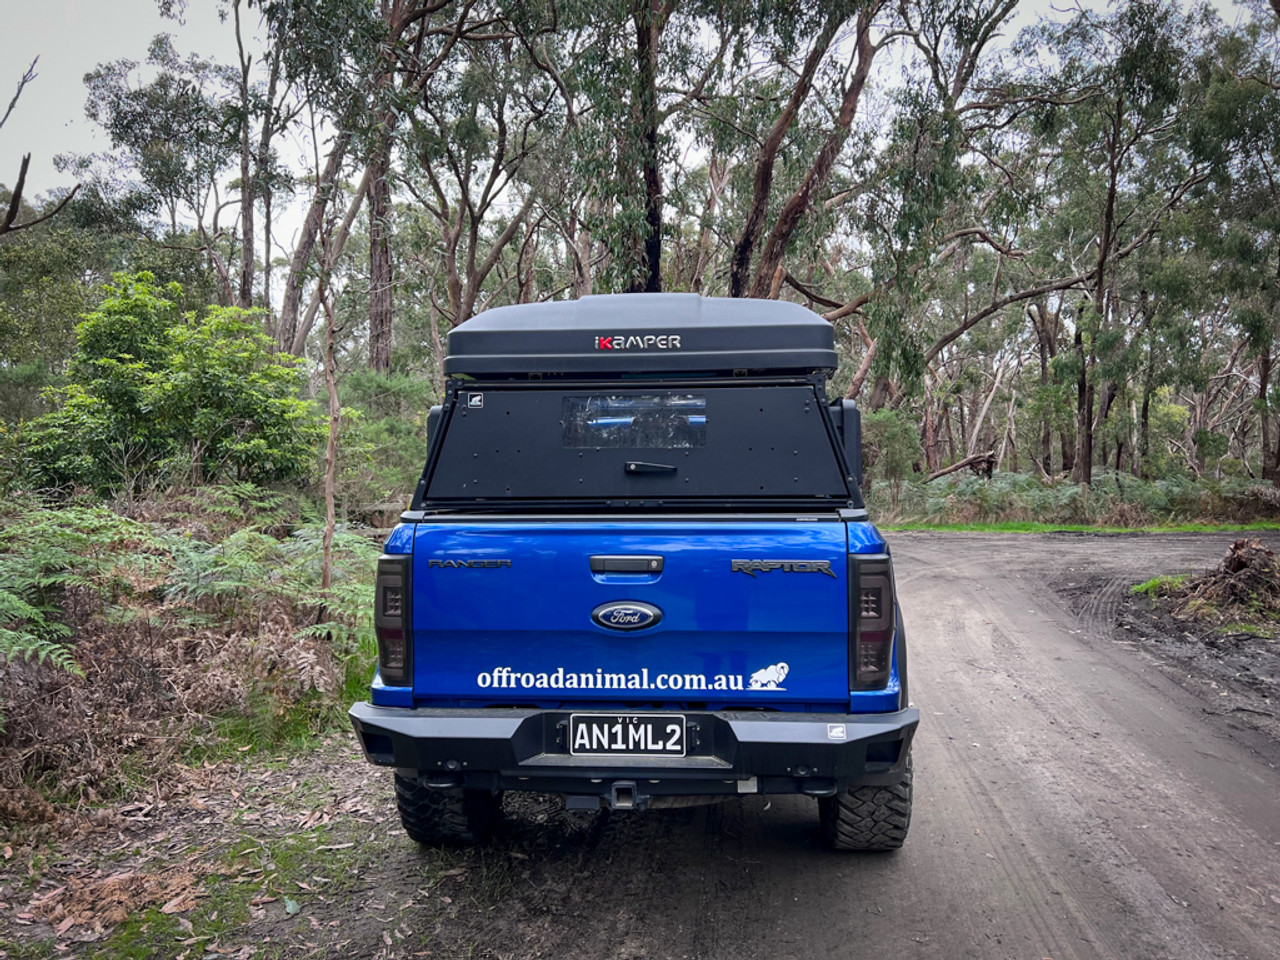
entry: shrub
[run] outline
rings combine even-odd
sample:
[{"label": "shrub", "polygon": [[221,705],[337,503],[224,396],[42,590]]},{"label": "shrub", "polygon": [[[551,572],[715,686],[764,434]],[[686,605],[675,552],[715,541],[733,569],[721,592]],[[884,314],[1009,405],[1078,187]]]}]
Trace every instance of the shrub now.
[{"label": "shrub", "polygon": [[77,349],[69,370],[67,386],[46,393],[57,409],[23,426],[18,437],[28,482],[41,489],[87,486],[102,494],[121,491],[130,497],[149,486],[180,478],[197,483],[226,477],[259,483],[297,480],[312,471],[323,428],[314,406],[298,397],[303,378],[296,358],[276,352],[251,313],[222,307],[179,317],[174,302],[182,292],[175,284],[158,288],[152,275],[143,273],[132,276],[118,275],[107,299],[77,327]]},{"label": "shrub", "polygon": [[426,426],[431,406],[438,400],[435,384],[425,377],[401,374],[383,374],[359,370],[348,373],[341,384],[341,397],[344,405],[340,457],[339,491],[343,502],[365,507],[383,501],[407,502],[421,473],[426,457]]},{"label": "shrub", "polygon": [[914,464],[921,458],[921,441],[915,425],[899,410],[883,409],[862,413],[862,430],[864,474],[868,483],[876,478],[888,481],[893,508],[897,509],[903,481],[912,472]]},{"label": "shrub", "polygon": [[1044,483],[1030,475],[1001,472],[989,479],[957,473],[928,483],[907,483],[895,500],[888,482],[874,484],[865,492],[868,508],[896,522],[924,522],[942,524],[1042,522],[1052,524],[1133,527],[1161,523],[1214,522],[1247,523],[1280,520],[1280,496],[1274,488],[1243,480],[1212,481],[1176,476],[1153,482],[1141,480],[1124,473],[1096,473],[1093,486],[1065,483]]}]

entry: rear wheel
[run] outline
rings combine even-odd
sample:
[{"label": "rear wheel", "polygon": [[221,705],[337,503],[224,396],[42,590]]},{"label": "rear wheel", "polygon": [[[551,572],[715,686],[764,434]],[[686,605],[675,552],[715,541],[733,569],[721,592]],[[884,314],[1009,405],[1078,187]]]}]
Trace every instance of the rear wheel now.
[{"label": "rear wheel", "polygon": [[500,816],[502,794],[479,790],[439,789],[428,787],[398,773],[394,776],[397,805],[402,824],[408,835],[418,843],[435,846],[472,844],[482,842],[491,834]]},{"label": "rear wheel", "polygon": [[907,835],[912,808],[912,761],[908,753],[900,779],[891,785],[856,787],[833,796],[819,798],[819,811],[824,840],[831,849],[843,851],[891,851],[901,847]]}]

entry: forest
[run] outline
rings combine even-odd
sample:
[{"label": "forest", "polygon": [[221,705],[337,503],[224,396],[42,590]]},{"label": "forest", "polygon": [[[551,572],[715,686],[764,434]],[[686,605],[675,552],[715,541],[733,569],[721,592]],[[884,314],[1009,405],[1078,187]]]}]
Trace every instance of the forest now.
[{"label": "forest", "polygon": [[[872,476],[922,479],[975,455],[993,470],[1089,485],[1102,475],[1280,481],[1280,408],[1275,366],[1280,323],[1280,15],[1257,0],[1226,9],[1144,0],[1037,15],[1012,0],[974,2],[533,2],[224,0],[222,19],[240,57],[229,64],[177,53],[171,37],[139,38],[139,59],[104,63],[85,77],[85,109],[113,147],[101,155],[59,157],[80,186],[41,195],[22,170],[0,197],[0,388],[7,427],[39,485],[120,486],[131,469],[49,464],[39,445],[41,416],[88,417],[65,393],[87,383],[76,325],[113,296],[113,274],[146,272],[171,290],[172,317],[236,316],[248,326],[209,341],[263,334],[268,351],[302,357],[303,396],[323,406],[327,370],[344,408],[341,492],[349,503],[398,499],[409,486],[447,330],[490,306],[619,291],[694,291],[710,296],[788,297],[821,312],[834,326],[846,360],[834,386],[870,414],[869,439],[891,449]],[[211,465],[189,450],[184,464],[137,450],[134,461],[200,482]],[[219,466],[246,479],[252,464],[234,459]],[[159,0],[178,28],[186,4]]]},{"label": "forest", "polygon": [[[189,717],[255,709],[265,692],[293,703],[366,683],[370,637],[364,606],[375,542],[341,521],[378,526],[400,511],[422,467],[427,412],[442,388],[440,364],[449,329],[492,306],[619,292],[689,291],[716,297],[788,298],[832,323],[843,360],[831,387],[864,411],[868,503],[880,519],[940,522],[1014,520],[1085,524],[1274,520],[1280,500],[1280,4],[1258,0],[1216,6],[1157,0],[1059,7],[1007,0],[523,0],[220,0],[223,60],[180,52],[171,34],[138,38],[136,58],[101,63],[84,77],[84,111],[111,148],[56,160],[78,185],[44,191],[2,128],[39,78],[37,64],[10,66],[0,134],[0,604],[0,656],[21,777],[80,763],[73,734],[40,737],[21,707],[62,680],[13,685],[20,660],[97,673],[105,689],[130,691],[132,737],[154,736],[180,705]],[[154,648],[160,637],[180,646],[178,661],[124,662],[118,650]],[[65,788],[98,790],[119,771],[103,760]],[[156,0],[179,32],[188,0]],[[67,707],[58,730],[100,707]],[[310,665],[285,681],[276,668],[285,659]],[[289,718],[273,707],[257,714],[279,727]]]}]

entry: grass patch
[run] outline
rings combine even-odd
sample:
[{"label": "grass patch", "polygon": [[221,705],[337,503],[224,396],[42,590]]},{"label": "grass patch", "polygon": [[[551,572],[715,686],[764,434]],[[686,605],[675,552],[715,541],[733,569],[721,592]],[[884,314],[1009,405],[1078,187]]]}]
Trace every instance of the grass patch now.
[{"label": "grass patch", "polygon": [[184,762],[195,765],[244,758],[245,754],[280,753],[299,753],[313,747],[318,737],[347,728],[345,706],[330,697],[311,692],[298,702],[290,703],[265,693],[251,697],[243,710],[208,718],[206,732],[195,737],[185,753]]},{"label": "grass patch", "polygon": [[1274,635],[1274,630],[1257,623],[1235,622],[1216,627],[1213,633],[1225,635],[1247,635],[1270,639]]},{"label": "grass patch", "polygon": [[90,955],[101,960],[147,960],[154,957],[171,956],[178,952],[177,942],[189,936],[179,924],[176,916],[167,915],[153,908],[129,916],[107,939],[97,946]]},{"label": "grass patch", "polygon": [[1144,595],[1151,599],[1168,595],[1183,585],[1189,577],[1185,575],[1159,575],[1149,580],[1131,587],[1129,592],[1134,595]]},{"label": "grass patch", "polygon": [[[134,912],[88,955],[98,960],[146,960],[179,955],[185,948],[191,956],[207,955],[211,948],[228,950],[247,941],[261,941],[262,933],[297,919],[301,930],[307,926],[308,907],[320,898],[347,897],[363,889],[362,872],[382,856],[377,849],[367,844],[340,845],[334,842],[334,833],[327,827],[315,827],[304,833],[263,840],[245,838],[219,859],[214,873],[205,878],[197,907],[179,914],[167,915],[154,907]],[[276,955],[257,944],[255,957]]]},{"label": "grass patch", "polygon": [[19,941],[0,939],[0,956],[10,960],[45,960],[57,956],[63,956],[56,949],[53,941]]},{"label": "grass patch", "polygon": [[1143,482],[1122,473],[1098,472],[1091,485],[1062,482],[1044,483],[1028,474],[995,473],[991,478],[953,475],[927,484],[917,479],[896,486],[879,480],[863,487],[867,508],[888,526],[917,526],[927,529],[955,525],[965,529],[985,529],[1010,523],[1019,531],[1053,529],[1171,530],[1280,529],[1280,488],[1239,479],[1218,482],[1175,477]]},{"label": "grass patch", "polygon": [[221,939],[233,940],[236,934],[244,932],[251,921],[248,901],[250,897],[244,885],[237,885],[217,877],[209,877],[205,884],[205,894],[197,907],[181,914],[168,915],[154,907],[132,913],[89,955],[98,960],[147,960],[154,957],[175,956],[183,951],[182,942],[194,939],[200,941],[187,947],[191,954],[199,955],[209,946],[217,945]]}]

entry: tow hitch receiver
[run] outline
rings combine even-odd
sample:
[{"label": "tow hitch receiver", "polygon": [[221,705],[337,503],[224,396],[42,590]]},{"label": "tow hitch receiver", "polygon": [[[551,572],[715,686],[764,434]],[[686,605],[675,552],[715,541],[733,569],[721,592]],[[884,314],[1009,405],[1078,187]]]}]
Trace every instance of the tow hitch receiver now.
[{"label": "tow hitch receiver", "polygon": [[612,785],[610,797],[610,808],[614,810],[628,810],[635,809],[637,805],[636,786],[634,781],[617,781]]}]

